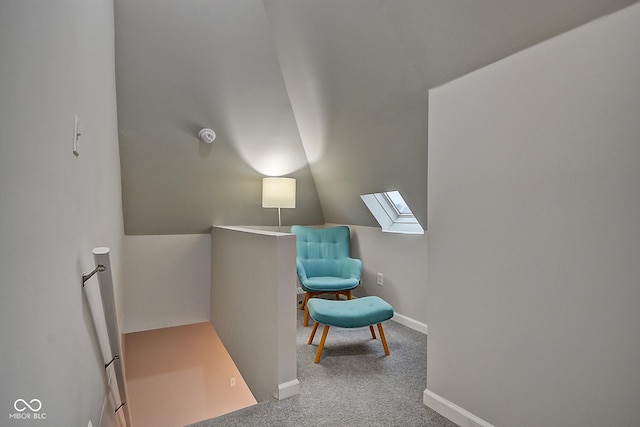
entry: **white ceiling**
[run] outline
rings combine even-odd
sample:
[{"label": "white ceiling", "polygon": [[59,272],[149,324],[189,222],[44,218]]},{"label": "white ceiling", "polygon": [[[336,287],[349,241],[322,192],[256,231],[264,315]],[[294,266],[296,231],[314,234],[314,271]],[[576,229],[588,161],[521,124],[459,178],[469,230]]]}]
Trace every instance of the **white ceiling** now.
[{"label": "white ceiling", "polygon": [[[638,0],[484,0],[115,0],[116,70],[125,226],[127,234],[166,234],[207,232],[211,224],[277,224],[276,211],[260,207],[261,177],[267,175],[284,175],[298,178],[297,209],[283,210],[283,223],[340,223],[362,225],[377,225],[358,195],[399,189],[424,227],[426,223],[427,139],[428,90],[534,44],[633,3]],[[219,136],[211,146],[199,142],[196,135],[201,127],[212,127]]]}]

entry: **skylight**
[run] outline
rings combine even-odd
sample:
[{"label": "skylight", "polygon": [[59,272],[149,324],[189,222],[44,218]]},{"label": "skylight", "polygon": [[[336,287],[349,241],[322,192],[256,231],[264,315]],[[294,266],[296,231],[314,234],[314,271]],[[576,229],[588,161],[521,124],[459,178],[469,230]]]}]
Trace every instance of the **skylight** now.
[{"label": "skylight", "polygon": [[396,211],[400,215],[414,215],[398,191],[391,191],[383,193],[389,200],[393,205]]},{"label": "skylight", "polygon": [[383,232],[388,232],[410,234],[424,234],[424,231],[413,214],[407,203],[398,191],[387,191],[389,192],[376,193],[361,195],[362,200],[380,225]]}]

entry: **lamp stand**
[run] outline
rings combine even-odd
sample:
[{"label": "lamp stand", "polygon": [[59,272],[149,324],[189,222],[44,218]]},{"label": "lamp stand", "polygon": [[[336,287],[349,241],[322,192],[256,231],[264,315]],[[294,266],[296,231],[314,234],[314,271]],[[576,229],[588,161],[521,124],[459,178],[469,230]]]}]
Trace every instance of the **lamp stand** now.
[{"label": "lamp stand", "polygon": [[282,231],[281,230],[281,209],[282,208],[278,207],[278,232]]}]

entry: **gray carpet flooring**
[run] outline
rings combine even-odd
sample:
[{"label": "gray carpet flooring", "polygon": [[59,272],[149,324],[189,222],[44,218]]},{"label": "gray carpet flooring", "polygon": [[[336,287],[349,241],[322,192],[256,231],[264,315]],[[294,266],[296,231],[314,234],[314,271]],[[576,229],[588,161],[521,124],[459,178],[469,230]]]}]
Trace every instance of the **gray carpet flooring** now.
[{"label": "gray carpet flooring", "polygon": [[422,404],[422,395],[426,385],[427,336],[392,321],[383,322],[383,326],[391,355],[386,357],[379,338],[373,341],[368,328],[350,329],[330,328],[321,360],[317,365],[313,363],[323,327],[319,327],[312,345],[307,345],[312,323],[306,329],[302,325],[302,312],[298,311],[297,354],[297,369],[301,394],[281,401],[268,401],[215,418],[193,424],[187,427],[237,426],[242,427],[331,426],[353,427],[364,426],[403,426],[456,427],[453,423]]}]

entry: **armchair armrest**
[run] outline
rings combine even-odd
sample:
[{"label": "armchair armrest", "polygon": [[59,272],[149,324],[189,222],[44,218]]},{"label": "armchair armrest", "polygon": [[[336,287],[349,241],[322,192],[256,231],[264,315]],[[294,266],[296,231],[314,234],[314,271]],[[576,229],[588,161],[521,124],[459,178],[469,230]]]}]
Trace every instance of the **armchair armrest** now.
[{"label": "armchair armrest", "polygon": [[296,259],[296,264],[297,274],[300,282],[302,283],[307,280],[307,275],[303,265],[301,261],[298,259]]},{"label": "armchair armrest", "polygon": [[362,267],[362,263],[360,259],[350,258],[341,258],[342,264],[342,278],[350,278],[360,280],[361,276]]}]

